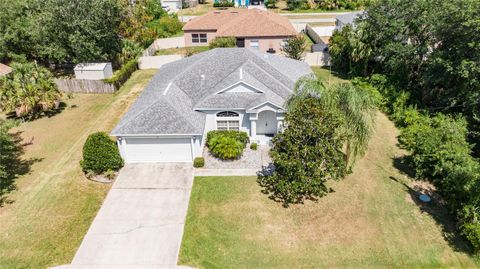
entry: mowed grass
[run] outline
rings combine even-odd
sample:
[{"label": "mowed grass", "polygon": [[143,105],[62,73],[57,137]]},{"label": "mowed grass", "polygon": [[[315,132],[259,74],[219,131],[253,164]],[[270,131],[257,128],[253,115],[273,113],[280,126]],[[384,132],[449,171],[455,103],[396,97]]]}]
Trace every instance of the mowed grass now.
[{"label": "mowed grass", "polygon": [[27,142],[34,136],[34,144],[26,147],[25,159],[36,158],[41,159],[32,165],[30,173],[19,178],[16,182],[17,189],[8,196],[9,203],[0,208],[0,268],[42,268],[69,263],[73,257],[102,202],[110,186],[85,180],[79,165],[83,143],[89,134],[96,131],[110,131],[153,75],[155,70],[136,71],[127,83],[115,94],[75,94],[73,99],[64,98],[67,106],[64,111],[50,118],[43,118],[30,122],[22,123],[18,129]]},{"label": "mowed grass", "polygon": [[209,47],[207,46],[194,46],[192,47],[173,48],[165,49],[161,49],[157,51],[155,55],[157,56],[166,55],[175,55],[173,54],[185,56],[187,53],[187,51],[192,52],[190,53],[195,54],[203,52],[209,50]]},{"label": "mowed grass", "polygon": [[[366,156],[357,162],[353,172],[343,180],[329,184],[334,191],[316,202],[308,201],[304,204],[294,205],[286,209],[263,194],[254,177],[197,177],[194,182],[180,256],[179,264],[205,268],[477,268],[479,261],[468,254],[468,243],[450,233],[446,227],[452,227],[451,218],[440,206],[421,206],[416,198],[418,194],[409,189],[414,182],[394,167],[393,158],[404,154],[396,145],[397,130],[387,117],[378,113],[375,133]],[[444,212],[438,215],[427,212]]]}]

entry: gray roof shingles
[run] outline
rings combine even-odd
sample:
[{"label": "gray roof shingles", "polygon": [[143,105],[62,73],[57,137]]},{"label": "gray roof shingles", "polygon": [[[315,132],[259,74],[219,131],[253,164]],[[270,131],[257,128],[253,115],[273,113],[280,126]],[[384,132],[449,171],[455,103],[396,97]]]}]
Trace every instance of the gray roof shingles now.
[{"label": "gray roof shingles", "polygon": [[[299,78],[312,72],[306,63],[285,58],[280,56],[264,54],[244,48],[231,48],[227,49],[215,49],[202,53],[162,66],[154,76],[142,93],[123,117],[118,125],[113,129],[112,134],[116,136],[130,135],[179,134],[202,134],[205,122],[205,114],[194,109],[198,108],[211,109],[217,108],[221,109],[240,108],[248,109],[267,101],[282,105],[285,99],[292,93],[295,81]],[[244,82],[258,89],[264,93],[228,93],[214,94],[240,81]],[[242,69],[242,78],[240,78],[240,69]]]}]

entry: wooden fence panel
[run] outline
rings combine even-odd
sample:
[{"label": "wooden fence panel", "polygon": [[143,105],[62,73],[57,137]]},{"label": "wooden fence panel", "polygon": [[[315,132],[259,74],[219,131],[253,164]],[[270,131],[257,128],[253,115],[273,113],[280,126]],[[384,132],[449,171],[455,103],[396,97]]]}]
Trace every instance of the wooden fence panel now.
[{"label": "wooden fence panel", "polygon": [[60,90],[67,93],[113,93],[117,90],[114,85],[106,83],[101,80],[92,80],[70,79],[55,79],[55,82]]}]

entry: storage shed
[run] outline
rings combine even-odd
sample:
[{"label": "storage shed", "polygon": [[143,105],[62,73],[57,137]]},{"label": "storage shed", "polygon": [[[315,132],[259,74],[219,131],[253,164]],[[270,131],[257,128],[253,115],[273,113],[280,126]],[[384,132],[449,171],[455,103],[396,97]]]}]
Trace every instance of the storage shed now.
[{"label": "storage shed", "polygon": [[110,63],[81,63],[77,65],[76,65],[74,69],[76,79],[97,80],[99,80],[109,78],[113,76],[112,64]]}]

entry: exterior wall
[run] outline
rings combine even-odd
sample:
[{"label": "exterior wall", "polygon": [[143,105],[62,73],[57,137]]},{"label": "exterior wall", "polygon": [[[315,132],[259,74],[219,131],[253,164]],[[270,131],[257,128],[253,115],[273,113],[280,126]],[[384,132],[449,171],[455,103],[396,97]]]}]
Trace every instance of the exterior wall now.
[{"label": "exterior wall", "polygon": [[182,2],[178,0],[164,0],[161,2],[162,6],[168,6],[171,12],[172,11],[176,11],[180,9],[182,9]]},{"label": "exterior wall", "polygon": [[251,37],[245,38],[245,47],[250,48],[252,44],[250,44],[252,40],[258,40],[259,42],[259,51],[263,53],[267,52],[270,48],[274,49],[276,54],[280,54],[281,50],[282,42],[287,39],[291,38],[290,36],[287,36],[283,37]]},{"label": "exterior wall", "polygon": [[[215,39],[216,35],[216,31],[185,31],[184,35],[185,41],[185,47],[198,46],[208,46],[211,40]],[[207,34],[207,43],[192,43],[192,34]]]},{"label": "exterior wall", "polygon": [[77,79],[95,80],[99,80],[109,78],[113,76],[113,72],[111,64],[106,66],[104,70],[76,70],[74,71],[76,80]]},{"label": "exterior wall", "polygon": [[[217,126],[216,121],[217,121],[216,114],[219,112],[223,111],[227,111],[227,110],[217,110],[201,111],[206,114],[206,116],[204,132],[202,140],[202,146],[205,145],[208,131],[217,130]],[[235,112],[239,114],[240,127],[240,131],[243,131],[250,135],[250,130],[251,126],[249,116],[245,111],[246,110],[229,110],[228,111],[232,111]]]}]

